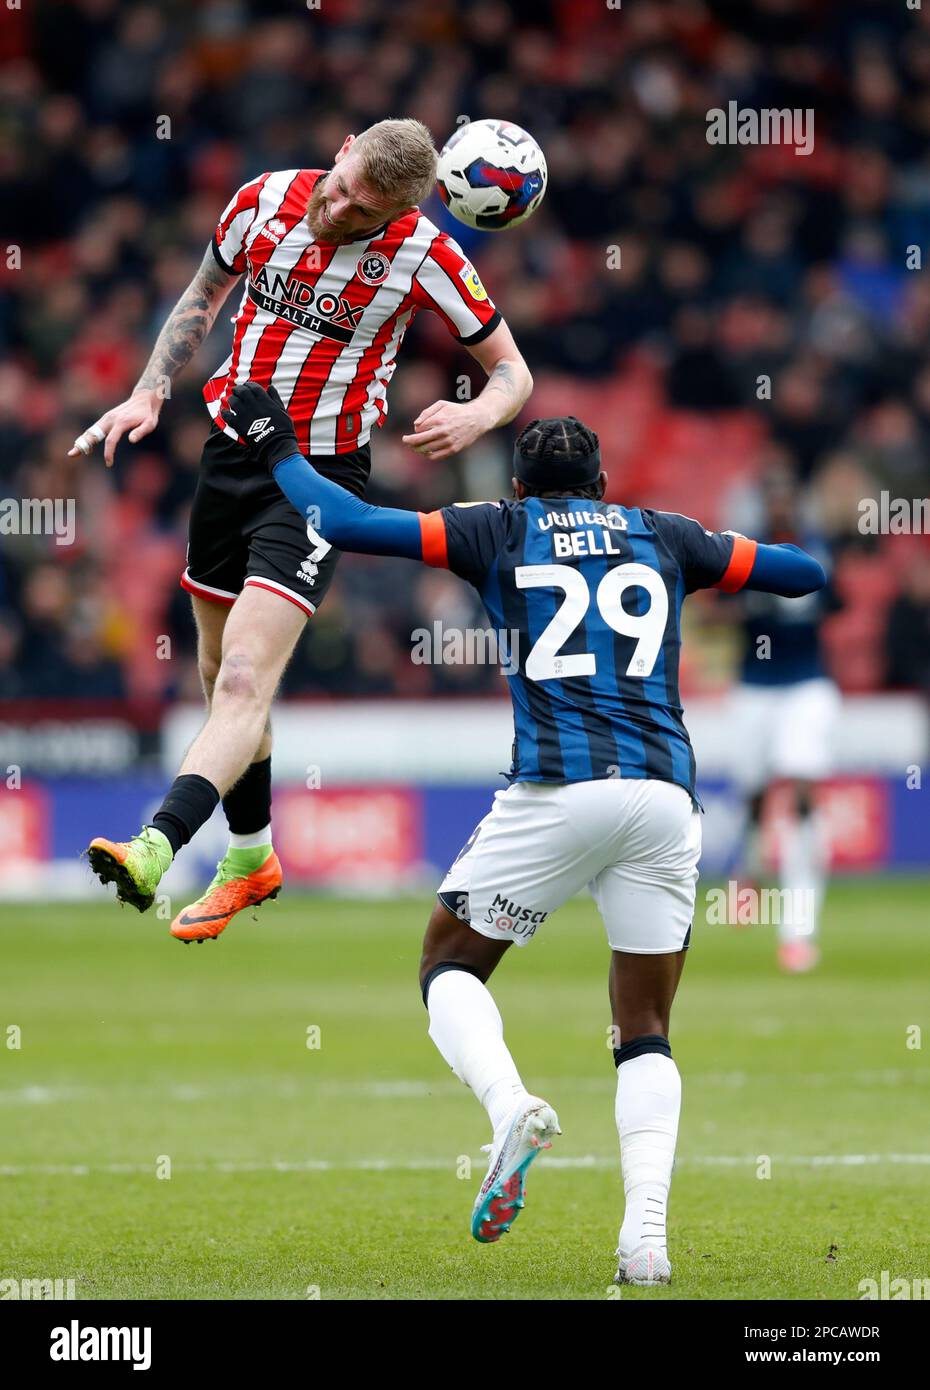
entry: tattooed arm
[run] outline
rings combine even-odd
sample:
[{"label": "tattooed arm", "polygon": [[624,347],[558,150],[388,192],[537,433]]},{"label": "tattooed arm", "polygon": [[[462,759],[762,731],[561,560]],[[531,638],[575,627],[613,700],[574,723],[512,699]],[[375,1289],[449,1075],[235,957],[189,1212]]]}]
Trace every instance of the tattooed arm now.
[{"label": "tattooed arm", "polygon": [[414,422],[414,434],[403,436],[403,440],[417,451],[434,460],[446,458],[471,444],[484,433],[510,421],[519,413],[532,391],[533,381],[528,368],[506,324],[502,321],[487,338],[467,349],[489,376],[481,393],[474,400],[462,403],[439,401],[424,410]]},{"label": "tattooed arm", "polygon": [[533,378],[506,324],[502,322],[486,340],[470,349],[471,354],[487,372],[489,379],[474,403],[487,411],[487,429],[493,429],[514,419],[528,399],[533,389]]},{"label": "tattooed arm", "polygon": [[95,444],[105,440],[104,456],[107,467],[113,466],[116,444],[127,430],[130,443],[136,443],[155,429],[166,394],[166,387],[189,362],[210,330],[237,277],[225,273],[217,263],[210,246],[195,276],[171,313],[159,335],[149,361],[129,399],[106,413],[76,440],[68,455],[88,454]]},{"label": "tattooed arm", "polygon": [[135,388],[136,392],[142,390],[164,391],[165,382],[173,379],[190,360],[211,328],[237,277],[228,275],[218,265],[211,247],[207,250],[200,268],[172,312],[160,333],[148,363]]}]

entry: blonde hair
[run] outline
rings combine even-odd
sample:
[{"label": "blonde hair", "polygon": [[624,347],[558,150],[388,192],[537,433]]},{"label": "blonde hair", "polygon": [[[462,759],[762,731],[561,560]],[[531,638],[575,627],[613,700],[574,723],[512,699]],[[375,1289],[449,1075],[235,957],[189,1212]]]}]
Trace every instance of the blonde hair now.
[{"label": "blonde hair", "polygon": [[383,120],[361,132],[353,144],[352,152],[360,157],[363,178],[379,196],[393,199],[399,209],[416,205],[431,193],[436,180],[437,153],[430,132],[424,124],[412,118]]}]

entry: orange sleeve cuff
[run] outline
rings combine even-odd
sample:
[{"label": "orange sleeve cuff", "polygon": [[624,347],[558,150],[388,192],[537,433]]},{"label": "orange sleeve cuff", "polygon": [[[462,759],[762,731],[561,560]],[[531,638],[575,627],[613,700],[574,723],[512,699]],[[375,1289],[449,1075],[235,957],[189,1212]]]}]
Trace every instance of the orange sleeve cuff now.
[{"label": "orange sleeve cuff", "polygon": [[726,571],[714,587],[728,593],[738,592],[745,584],[753,568],[757,547],[756,541],[737,534],[733,539],[733,549]]},{"label": "orange sleeve cuff", "polygon": [[447,539],[444,519],[440,510],[429,513],[418,513],[421,533],[422,560],[430,566],[448,569]]}]

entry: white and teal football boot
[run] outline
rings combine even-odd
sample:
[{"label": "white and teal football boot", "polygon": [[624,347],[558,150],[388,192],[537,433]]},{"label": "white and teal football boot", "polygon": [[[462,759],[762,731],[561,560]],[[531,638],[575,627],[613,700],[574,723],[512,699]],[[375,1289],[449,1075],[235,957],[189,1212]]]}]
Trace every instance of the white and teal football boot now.
[{"label": "white and teal football boot", "polygon": [[551,1147],[553,1137],[561,1133],[556,1112],[548,1103],[537,1097],[529,1096],[520,1102],[500,1139],[484,1148],[491,1155],[488,1171],[474,1204],[471,1222],[471,1231],[474,1238],[481,1243],[493,1243],[508,1231],[525,1203],[524,1194],[526,1174],[531,1163],[542,1151]]}]

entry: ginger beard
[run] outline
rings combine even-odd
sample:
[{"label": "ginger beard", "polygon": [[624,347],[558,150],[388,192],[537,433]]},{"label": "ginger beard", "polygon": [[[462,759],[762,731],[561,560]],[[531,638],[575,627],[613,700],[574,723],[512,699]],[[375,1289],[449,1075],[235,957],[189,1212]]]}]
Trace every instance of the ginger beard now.
[{"label": "ginger beard", "polygon": [[315,239],[319,242],[334,244],[340,244],[346,237],[328,224],[324,215],[325,201],[321,186],[325,180],[321,178],[316,183],[310,195],[307,207],[306,218]]},{"label": "ginger beard", "polygon": [[327,175],[323,175],[316,182],[308,200],[306,218],[315,240],[321,243],[333,245],[341,245],[365,239],[399,214],[397,209],[384,214],[378,221],[373,221],[369,227],[344,229],[338,223],[334,225],[327,221],[328,209],[328,201],[324,194],[324,188]]}]

